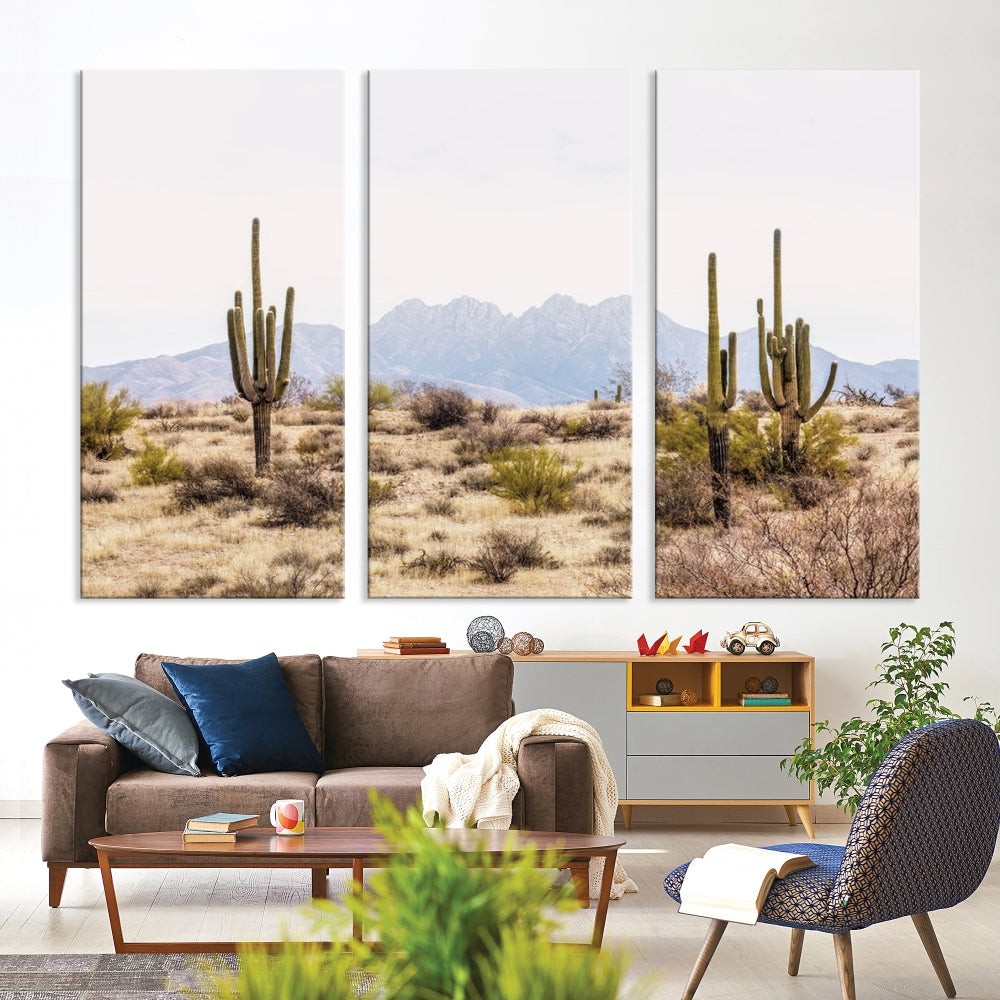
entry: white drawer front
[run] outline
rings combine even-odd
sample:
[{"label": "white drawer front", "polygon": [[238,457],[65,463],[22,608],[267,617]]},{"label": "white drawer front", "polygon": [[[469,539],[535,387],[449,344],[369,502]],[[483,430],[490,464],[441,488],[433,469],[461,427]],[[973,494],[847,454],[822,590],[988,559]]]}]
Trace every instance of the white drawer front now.
[{"label": "white drawer front", "polygon": [[782,756],[629,756],[625,797],[630,799],[677,800],[755,800],[808,801],[809,786],[781,771],[779,765]]},{"label": "white drawer front", "polygon": [[809,713],[805,711],[774,711],[747,708],[739,712],[629,712],[627,723],[627,752],[629,756],[687,755],[729,756],[746,754],[790,756],[809,733]]}]

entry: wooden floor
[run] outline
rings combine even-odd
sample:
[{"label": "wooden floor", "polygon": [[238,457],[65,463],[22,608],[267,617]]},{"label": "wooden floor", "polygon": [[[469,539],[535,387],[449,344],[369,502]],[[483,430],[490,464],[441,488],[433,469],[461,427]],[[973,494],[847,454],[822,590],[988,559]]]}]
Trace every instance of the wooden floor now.
[{"label": "wooden floor", "polygon": [[[640,891],[610,905],[604,947],[624,950],[631,958],[629,982],[646,986],[654,999],[679,997],[700,946],[707,920],[679,915],[662,888],[662,877],[676,865],[701,854],[713,844],[731,841],[759,845],[802,840],[803,832],[783,824],[744,823],[710,826],[641,825],[637,817],[621,860]],[[308,929],[294,908],[309,897],[309,877],[307,872],[193,871],[123,871],[116,875],[125,939],[199,940],[280,938],[283,926],[305,937]],[[0,820],[0,953],[101,953],[113,950],[98,870],[70,870],[61,908],[48,908],[46,870],[40,860],[38,820]],[[730,925],[697,995],[702,1000],[840,1000],[832,940],[828,935],[807,934],[798,977],[786,976],[788,931],[775,927]],[[983,885],[967,903],[931,916],[960,997],[981,1000],[1000,1000],[1000,855]],[[909,919],[872,927],[853,936],[858,1000],[884,1000],[943,997],[943,993]],[[571,913],[561,934],[581,942],[589,938],[592,910]],[[817,826],[817,841],[842,845],[847,829],[844,825]],[[331,896],[337,880],[347,876],[336,872],[331,878]]]}]

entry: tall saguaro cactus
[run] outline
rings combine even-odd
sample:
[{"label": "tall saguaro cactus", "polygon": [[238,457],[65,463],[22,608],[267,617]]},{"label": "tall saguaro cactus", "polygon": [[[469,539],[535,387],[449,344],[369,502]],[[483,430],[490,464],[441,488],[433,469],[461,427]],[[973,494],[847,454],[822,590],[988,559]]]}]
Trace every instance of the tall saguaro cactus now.
[{"label": "tall saguaro cactus", "polygon": [[826,402],[834,385],[838,362],[832,361],[826,385],[816,401],[812,403],[810,327],[800,316],[793,325],[782,326],[781,231],[775,229],[773,246],[773,281],[774,313],[772,330],[766,332],[762,298],[757,300],[759,369],[762,393],[771,409],[780,414],[782,455],[786,468],[793,473],[801,469],[800,432],[802,424],[809,421]]},{"label": "tall saguaro cactus", "polygon": [[272,405],[283,396],[289,384],[294,300],[294,287],[287,288],[281,342],[280,361],[276,357],[276,308],[272,304],[265,313],[262,304],[259,249],[259,219],[253,218],[251,244],[253,370],[248,362],[241,290],[235,290],[234,307],[227,311],[227,329],[234,384],[239,395],[251,403],[253,419],[256,476],[266,476],[270,466],[270,430]]},{"label": "tall saguaro cactus", "polygon": [[714,518],[717,524],[729,529],[731,522],[731,492],[730,488],[728,411],[734,405],[737,392],[737,334],[732,330],[728,337],[728,350],[720,347],[720,334],[717,295],[717,269],[715,253],[710,253],[708,259],[708,286],[709,308],[707,371],[707,402],[706,407]]}]

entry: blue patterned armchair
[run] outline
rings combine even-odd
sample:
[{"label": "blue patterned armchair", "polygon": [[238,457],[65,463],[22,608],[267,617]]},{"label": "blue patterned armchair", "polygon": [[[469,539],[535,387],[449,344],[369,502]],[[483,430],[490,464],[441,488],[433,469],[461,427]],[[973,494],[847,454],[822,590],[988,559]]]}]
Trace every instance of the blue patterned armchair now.
[{"label": "blue patterned armchair", "polygon": [[[996,734],[985,724],[968,718],[938,722],[906,736],[892,749],[872,779],[859,806],[843,848],[815,843],[776,845],[770,849],[808,854],[817,865],[774,882],[760,913],[761,922],[792,928],[788,974],[797,975],[805,929],[833,934],[843,1000],[855,1000],[851,932],[873,924],[910,915],[947,997],[954,997],[956,991],[928,915],[929,911],[950,907],[967,898],[982,883],[993,855],[1000,823],[1000,751]],[[727,926],[725,921],[713,919],[682,998],[692,998]],[[687,864],[672,871],[663,882],[666,892],[678,902]]]}]

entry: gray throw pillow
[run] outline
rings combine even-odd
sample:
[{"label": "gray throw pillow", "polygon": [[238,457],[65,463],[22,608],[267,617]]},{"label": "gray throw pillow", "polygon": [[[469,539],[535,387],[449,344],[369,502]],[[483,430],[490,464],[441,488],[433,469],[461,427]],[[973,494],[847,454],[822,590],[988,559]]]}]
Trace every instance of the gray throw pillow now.
[{"label": "gray throw pillow", "polygon": [[99,673],[80,680],[63,680],[86,718],[120,742],[145,764],[162,772],[195,776],[200,774],[197,762],[199,745],[197,732],[187,712],[174,701],[133,677],[114,673]]}]

